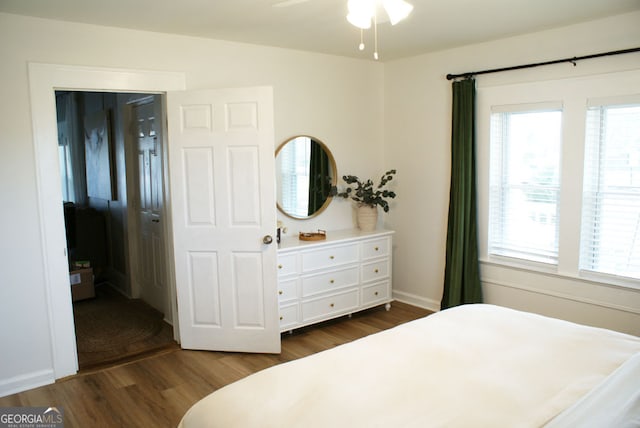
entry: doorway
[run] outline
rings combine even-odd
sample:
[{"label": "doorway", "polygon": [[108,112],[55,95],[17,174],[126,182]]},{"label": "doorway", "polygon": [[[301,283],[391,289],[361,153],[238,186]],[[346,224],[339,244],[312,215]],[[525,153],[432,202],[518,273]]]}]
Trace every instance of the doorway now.
[{"label": "doorway", "polygon": [[[75,374],[78,369],[72,304],[70,299],[68,261],[66,250],[63,213],[60,209],[61,194],[57,146],[56,109],[54,95],[54,90],[93,90],[102,91],[163,93],[173,90],[184,90],[186,86],[185,73],[113,69],[94,67],[82,67],[54,64],[28,63],[31,107],[34,124],[34,151],[36,155],[38,200],[41,211],[39,216],[44,258],[44,282],[52,342],[51,369],[39,375],[38,382],[53,382],[57,379]],[[174,335],[178,334],[175,300],[175,282],[169,284],[171,306],[174,322]]]},{"label": "doorway", "polygon": [[[253,267],[263,266],[251,279],[262,281],[261,285],[249,281],[243,269],[231,271],[225,263],[224,283],[235,284],[236,294],[231,287],[224,287],[225,297],[240,296],[249,300],[239,305],[223,305],[232,309],[231,315],[237,316],[236,309],[257,305],[265,323],[245,329],[248,335],[229,337],[245,351],[256,343],[255,338],[259,336],[266,346],[279,346],[276,279],[276,247],[263,244],[262,237],[272,233],[276,215],[275,206],[273,143],[273,96],[271,87],[255,87],[202,92],[194,95],[217,98],[203,102],[191,101],[181,107],[177,98],[167,104],[170,130],[178,131],[185,122],[190,131],[223,119],[222,128],[229,131],[222,141],[241,144],[234,152],[236,165],[232,176],[221,175],[220,190],[235,188],[225,180],[233,178],[235,185],[250,186],[230,193],[241,199],[217,205],[221,210],[220,215],[253,213],[257,215],[250,227],[245,224],[243,230],[251,232],[253,238],[247,237],[252,246],[249,250],[235,250],[237,267],[251,258]],[[42,244],[45,297],[51,341],[51,368],[38,373],[38,382],[43,383],[75,374],[78,370],[72,305],[70,297],[68,263],[62,213],[60,202],[62,198],[58,160],[54,90],[87,90],[178,95],[186,90],[186,73],[29,63],[28,68],[36,166],[37,193]],[[189,286],[199,286],[211,271],[206,270],[212,265],[201,262],[195,284],[184,264],[186,231],[174,229],[177,224],[192,228],[193,224],[176,219],[194,208],[196,214],[205,212],[196,187],[203,184],[212,190],[206,194],[213,197],[214,184],[208,171],[214,164],[198,155],[201,151],[213,153],[213,148],[189,150],[189,159],[194,162],[187,175],[173,167],[184,162],[181,146],[172,142],[169,152],[172,168],[163,180],[171,192],[172,206],[164,226],[167,243],[170,312],[173,318],[174,338],[183,344],[182,337],[196,328],[190,315],[193,299],[181,299],[180,311],[175,291],[190,292]],[[224,239],[206,242],[212,245],[209,255],[223,250],[228,258],[236,240]],[[200,299],[198,308],[203,315],[213,312],[212,302]],[[247,162],[254,164],[252,181],[242,174],[242,165]],[[231,136],[237,134],[250,139],[253,144],[247,145]],[[256,211],[242,209],[250,201],[262,208]],[[225,317],[224,322],[232,331],[236,326],[231,317]],[[189,179],[196,192],[184,195]],[[257,293],[241,293],[251,286]],[[258,183],[267,187],[266,191],[258,191]],[[213,116],[209,113],[222,110],[227,112]],[[222,349],[218,345],[206,349]],[[243,274],[230,277],[233,272]],[[223,209],[232,206],[234,210]]]},{"label": "doorway", "polygon": [[72,296],[78,363],[80,370],[93,369],[177,347],[170,324],[172,319],[168,303],[166,259],[163,231],[161,224],[164,202],[163,179],[163,130],[157,125],[162,123],[162,101],[160,95],[105,92],[56,91],[59,159]]}]

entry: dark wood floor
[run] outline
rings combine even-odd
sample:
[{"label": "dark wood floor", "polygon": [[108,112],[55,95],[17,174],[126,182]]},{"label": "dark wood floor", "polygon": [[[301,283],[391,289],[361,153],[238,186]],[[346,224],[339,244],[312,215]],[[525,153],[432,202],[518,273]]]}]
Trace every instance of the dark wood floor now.
[{"label": "dark wood floor", "polygon": [[0,407],[29,406],[56,406],[64,409],[65,427],[175,427],[185,412],[197,401],[217,389],[257,371],[277,364],[306,356],[427,315],[430,311],[395,302],[389,312],[382,307],[376,308],[316,326],[301,329],[291,334],[284,334],[282,340],[282,353],[278,355],[172,350],[160,355],[94,372],[76,375],[59,381],[54,384],[0,398]]}]

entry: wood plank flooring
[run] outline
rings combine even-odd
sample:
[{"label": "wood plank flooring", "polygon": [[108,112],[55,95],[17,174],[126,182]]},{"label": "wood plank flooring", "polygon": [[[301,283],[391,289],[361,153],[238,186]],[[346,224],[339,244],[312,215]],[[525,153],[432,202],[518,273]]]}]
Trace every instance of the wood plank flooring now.
[{"label": "wood plank flooring", "polygon": [[65,427],[176,427],[183,415],[194,403],[215,390],[250,374],[268,367],[325,350],[429,314],[429,311],[394,301],[389,312],[380,307],[311,327],[304,328],[282,336],[282,351],[280,355],[173,350],[141,360],[94,372],[76,375],[59,381],[54,384],[0,398],[0,407],[29,406],[56,406],[64,409]]}]

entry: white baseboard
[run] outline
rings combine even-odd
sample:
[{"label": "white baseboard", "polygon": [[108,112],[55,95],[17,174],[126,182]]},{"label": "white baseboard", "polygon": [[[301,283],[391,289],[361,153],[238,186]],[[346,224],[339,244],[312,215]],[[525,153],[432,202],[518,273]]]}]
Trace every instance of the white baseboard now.
[{"label": "white baseboard", "polygon": [[397,290],[393,290],[392,294],[394,299],[400,302],[423,308],[431,311],[436,312],[440,310],[440,301],[437,301],[413,294]]},{"label": "white baseboard", "polygon": [[45,385],[51,384],[55,382],[54,370],[50,369],[13,377],[5,380],[0,380],[0,397],[2,397],[31,389]]}]

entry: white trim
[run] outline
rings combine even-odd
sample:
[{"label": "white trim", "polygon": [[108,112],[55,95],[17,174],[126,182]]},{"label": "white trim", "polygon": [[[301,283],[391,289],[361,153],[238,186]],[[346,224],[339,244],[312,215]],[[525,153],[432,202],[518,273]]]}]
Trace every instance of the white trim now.
[{"label": "white trim", "polygon": [[595,283],[601,285],[607,285],[640,291],[640,280],[638,279],[626,277],[604,273],[592,271],[585,269],[579,269],[579,279]]},{"label": "white trim", "polygon": [[488,279],[486,280],[482,280],[483,288],[485,285],[509,288],[553,297],[576,302],[600,307],[608,309],[616,310],[631,313],[636,315],[640,315],[640,308],[600,301],[579,296],[555,291],[528,286],[511,282]]},{"label": "white trim", "polygon": [[427,309],[431,311],[436,312],[440,311],[441,302],[413,294],[397,290],[393,290],[392,293],[394,300],[422,308]]},{"label": "white trim", "polygon": [[[539,275],[562,280],[574,281],[607,288],[615,289],[617,288],[632,292],[638,291],[638,288],[627,282],[623,283],[617,283],[609,281],[599,281],[592,273],[591,278],[581,275],[577,276],[564,273],[560,273],[555,269],[544,270],[535,267],[533,263],[509,263],[501,261],[480,259],[479,261],[481,266],[493,267],[503,269],[509,269],[532,275]],[[608,280],[613,276],[609,275],[600,275],[600,277],[606,276]]]},{"label": "white trim", "polygon": [[35,388],[52,383],[55,381],[53,370],[42,370],[23,375],[17,376],[4,380],[0,381],[0,397],[11,395],[23,391]]},{"label": "white trim", "polygon": [[552,101],[544,101],[529,103],[510,104],[494,105],[490,106],[490,110],[491,114],[521,112],[539,112],[556,111],[564,109],[562,100],[556,100]]},{"label": "white trim", "polygon": [[[558,258],[556,270],[561,277],[587,282],[579,273],[580,235],[580,224],[582,204],[583,176],[583,164],[579,161],[584,155],[585,110],[588,100],[609,99],[625,99],[639,93],[638,77],[640,69],[530,82],[509,83],[501,86],[498,82],[486,85],[478,84],[477,163],[478,223],[479,255],[481,260],[487,260],[496,264],[500,261],[505,261],[508,266],[515,264],[515,259],[509,261],[498,259],[488,253],[489,244],[490,158],[490,117],[493,106],[498,106],[518,104],[528,105],[547,102],[551,99],[561,99],[565,108],[563,116],[563,138],[560,169],[561,174]],[[629,290],[639,290],[633,282]],[[616,281],[618,288],[626,284],[621,281]],[[538,272],[539,268],[531,268],[532,273]]]},{"label": "white trim", "polygon": [[50,330],[53,379],[75,374],[78,368],[66,253],[66,239],[64,235],[64,222],[60,205],[62,198],[59,180],[50,178],[60,174],[57,156],[57,126],[54,90],[61,89],[126,92],[153,92],[160,93],[171,90],[183,90],[187,87],[185,73],[76,66],[54,64],[28,63],[37,186],[37,199],[41,233],[45,294]]}]

